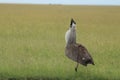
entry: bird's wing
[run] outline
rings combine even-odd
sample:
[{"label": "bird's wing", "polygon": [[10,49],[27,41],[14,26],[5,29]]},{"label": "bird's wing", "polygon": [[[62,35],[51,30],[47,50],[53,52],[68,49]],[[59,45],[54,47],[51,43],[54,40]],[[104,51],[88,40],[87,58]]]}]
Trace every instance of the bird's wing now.
[{"label": "bird's wing", "polygon": [[83,65],[87,66],[87,64],[93,64],[94,65],[93,59],[92,58],[90,54],[87,49],[88,48],[86,48],[82,45],[81,44],[77,44],[79,48],[78,54],[79,54],[78,62],[82,64]]},{"label": "bird's wing", "polygon": [[78,62],[78,57],[80,57],[79,53],[79,49],[78,44],[71,44],[67,46],[66,45],[65,52],[66,56],[76,62]]},{"label": "bird's wing", "polygon": [[93,63],[94,63],[92,58],[88,51],[83,45],[79,44],[71,44],[67,46],[65,50],[65,52],[66,56],[74,61],[86,66],[88,65],[86,64]]}]

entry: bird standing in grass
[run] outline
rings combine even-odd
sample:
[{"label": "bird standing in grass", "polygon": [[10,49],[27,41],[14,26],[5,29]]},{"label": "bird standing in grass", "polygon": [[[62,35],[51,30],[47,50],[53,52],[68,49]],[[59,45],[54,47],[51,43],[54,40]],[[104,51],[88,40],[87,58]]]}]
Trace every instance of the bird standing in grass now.
[{"label": "bird standing in grass", "polygon": [[73,60],[73,61],[77,62],[77,64],[75,68],[76,73],[77,71],[77,70],[79,63],[85,66],[87,66],[87,64],[93,64],[94,66],[94,62],[91,56],[88,51],[83,45],[76,43],[76,23],[72,18],[71,21],[69,29],[66,33],[65,35],[66,45],[65,49],[65,53],[68,58]]}]

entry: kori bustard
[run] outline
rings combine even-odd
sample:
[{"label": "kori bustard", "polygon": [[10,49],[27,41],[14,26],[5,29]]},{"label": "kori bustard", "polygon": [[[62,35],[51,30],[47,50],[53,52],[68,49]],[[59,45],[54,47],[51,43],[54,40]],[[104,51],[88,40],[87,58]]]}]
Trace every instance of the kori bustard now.
[{"label": "kori bustard", "polygon": [[85,66],[87,66],[87,64],[93,64],[94,66],[94,62],[91,56],[86,48],[82,45],[78,43],[76,43],[76,22],[72,19],[71,18],[70,26],[65,35],[66,45],[65,49],[65,53],[68,58],[73,60],[73,61],[77,62],[77,65],[75,66],[75,70],[77,73],[77,70],[79,63]]}]

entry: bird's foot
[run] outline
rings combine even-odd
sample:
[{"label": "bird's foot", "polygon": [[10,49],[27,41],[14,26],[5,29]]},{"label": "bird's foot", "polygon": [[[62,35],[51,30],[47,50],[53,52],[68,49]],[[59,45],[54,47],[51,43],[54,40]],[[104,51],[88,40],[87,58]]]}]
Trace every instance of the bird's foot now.
[{"label": "bird's foot", "polygon": [[75,68],[76,73],[77,72],[77,68]]}]

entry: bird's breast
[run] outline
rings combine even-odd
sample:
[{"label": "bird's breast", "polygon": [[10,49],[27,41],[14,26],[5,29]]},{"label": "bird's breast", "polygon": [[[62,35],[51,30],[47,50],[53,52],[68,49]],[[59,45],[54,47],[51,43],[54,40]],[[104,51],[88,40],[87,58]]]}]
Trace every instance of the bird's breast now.
[{"label": "bird's breast", "polygon": [[74,31],[69,29],[66,33],[65,35],[65,39],[67,44],[76,43],[76,31]]}]

